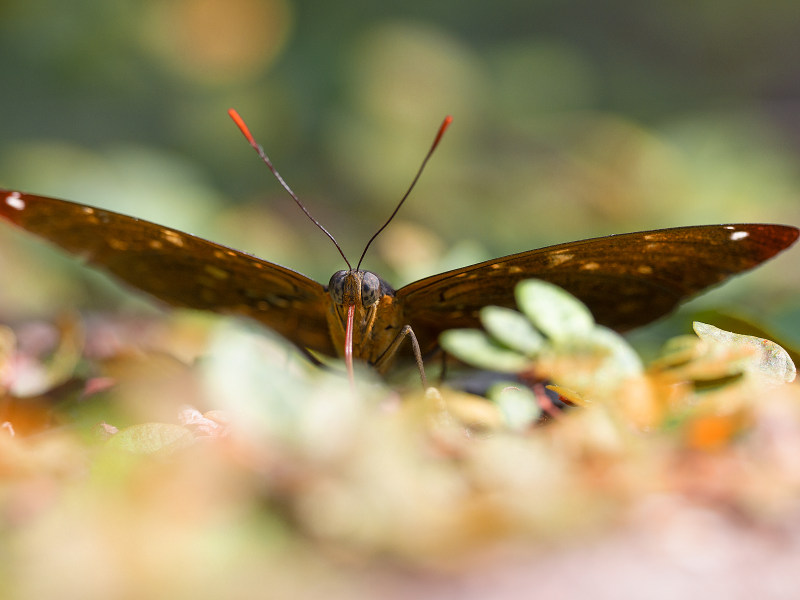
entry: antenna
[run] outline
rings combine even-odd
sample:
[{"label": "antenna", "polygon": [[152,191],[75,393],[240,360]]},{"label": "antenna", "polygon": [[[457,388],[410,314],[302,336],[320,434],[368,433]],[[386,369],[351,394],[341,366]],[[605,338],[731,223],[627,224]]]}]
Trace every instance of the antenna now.
[{"label": "antenna", "polygon": [[388,219],[376,232],[369,240],[366,245],[358,262],[356,269],[358,270],[371,244],[384,229],[388,226],[412,191],[421,175],[428,161],[438,145],[445,131],[449,126],[453,119],[449,114],[443,121],[440,127],[432,145],[422,162],[416,174],[409,187],[393,211]]},{"label": "antenna", "polygon": [[345,255],[342,249],[332,234],[316,219],[312,216],[308,210],[274,167],[271,161],[263,149],[261,145],[257,143],[246,125],[244,121],[235,109],[229,109],[228,113],[241,131],[251,146],[255,149],[259,156],[282,186],[288,193],[303,212],[334,244],[350,270],[352,270],[352,266]]}]

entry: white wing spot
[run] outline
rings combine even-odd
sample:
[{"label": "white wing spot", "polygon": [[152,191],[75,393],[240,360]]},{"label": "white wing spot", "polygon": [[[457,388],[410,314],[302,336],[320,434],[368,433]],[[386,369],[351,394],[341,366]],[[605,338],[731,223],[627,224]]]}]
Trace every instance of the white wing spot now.
[{"label": "white wing spot", "polygon": [[749,232],[745,231],[734,231],[734,232],[730,234],[730,239],[734,241],[736,241],[744,239],[748,237],[749,237]]},{"label": "white wing spot", "polygon": [[92,215],[95,211],[94,208],[87,206],[82,206],[81,208],[82,212],[88,215]]},{"label": "white wing spot", "polygon": [[500,269],[502,265],[498,263],[496,263],[489,266],[491,267],[489,268],[494,269]]},{"label": "white wing spot", "polygon": [[585,263],[579,268],[582,270],[586,270],[591,271],[599,269],[600,267],[599,263],[595,262],[587,262],[589,263]]},{"label": "white wing spot", "polygon": [[20,196],[19,192],[12,192],[10,195],[6,196],[5,201],[8,206],[16,210],[24,210],[26,206],[26,202]]},{"label": "white wing spot", "polygon": [[183,247],[184,243],[182,236],[178,233],[174,231],[166,229],[163,229],[161,233],[163,238],[167,241],[179,247]]},{"label": "white wing spot", "polygon": [[724,229],[730,230],[734,230],[735,228],[734,226],[730,225],[726,226],[724,226]]}]

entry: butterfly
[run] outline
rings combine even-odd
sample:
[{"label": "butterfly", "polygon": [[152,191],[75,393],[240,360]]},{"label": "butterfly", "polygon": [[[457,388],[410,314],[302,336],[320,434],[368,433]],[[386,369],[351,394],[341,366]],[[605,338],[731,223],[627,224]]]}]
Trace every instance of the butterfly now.
[{"label": "butterfly", "polygon": [[[670,312],[678,303],[736,274],[751,269],[790,246],[799,237],[797,227],[772,224],[703,225],[621,234],[561,244],[501,257],[421,279],[396,290],[377,274],[357,267],[336,272],[326,286],[288,268],[178,230],[117,213],[59,199],[0,189],[0,218],[50,242],[170,305],[249,317],[275,331],[306,352],[332,356],[351,354],[384,372],[388,369],[406,337],[410,338],[417,359],[436,348],[439,334],[450,328],[479,327],[479,310],[486,305],[514,307],[514,286],[523,279],[538,278],[559,285],[587,305],[599,323],[621,332],[646,324]],[[445,129],[444,123],[426,161]],[[242,131],[256,147],[246,128]]]}]

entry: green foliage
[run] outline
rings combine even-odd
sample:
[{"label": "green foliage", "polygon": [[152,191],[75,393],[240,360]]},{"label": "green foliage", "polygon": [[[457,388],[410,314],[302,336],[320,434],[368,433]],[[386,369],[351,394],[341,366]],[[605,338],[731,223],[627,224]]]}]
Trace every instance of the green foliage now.
[{"label": "green foliage", "polygon": [[548,378],[587,397],[603,392],[620,384],[626,378],[642,374],[641,360],[622,337],[607,328],[597,325],[588,309],[576,299],[555,285],[536,280],[520,282],[515,292],[522,313],[496,307],[488,307],[481,312],[481,320],[487,331],[453,330],[444,333],[440,341],[444,349],[464,361],[481,368],[511,373],[530,372]]}]

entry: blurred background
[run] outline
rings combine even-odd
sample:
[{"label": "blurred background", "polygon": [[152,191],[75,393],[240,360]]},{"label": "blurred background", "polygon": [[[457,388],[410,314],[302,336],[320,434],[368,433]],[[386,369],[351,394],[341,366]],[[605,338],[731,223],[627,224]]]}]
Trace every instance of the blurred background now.
[{"label": "blurred background", "polygon": [[[637,3],[608,0],[459,2],[407,0],[403,3],[264,0],[3,0],[0,4],[0,182],[2,186],[102,206],[189,231],[295,269],[323,282],[343,264],[328,240],[305,219],[259,161],[226,114],[228,107],[237,108],[287,181],[354,259],[403,194],[445,114],[455,121],[408,203],[364,263],[399,287],[419,277],[488,258],[551,244],[627,231],[693,224],[764,220],[800,225],[800,15],[795,0],[760,3],[755,0]],[[7,319],[105,301],[114,292],[39,245],[0,228],[0,317]],[[797,248],[700,303],[728,304],[799,340]]]}]

